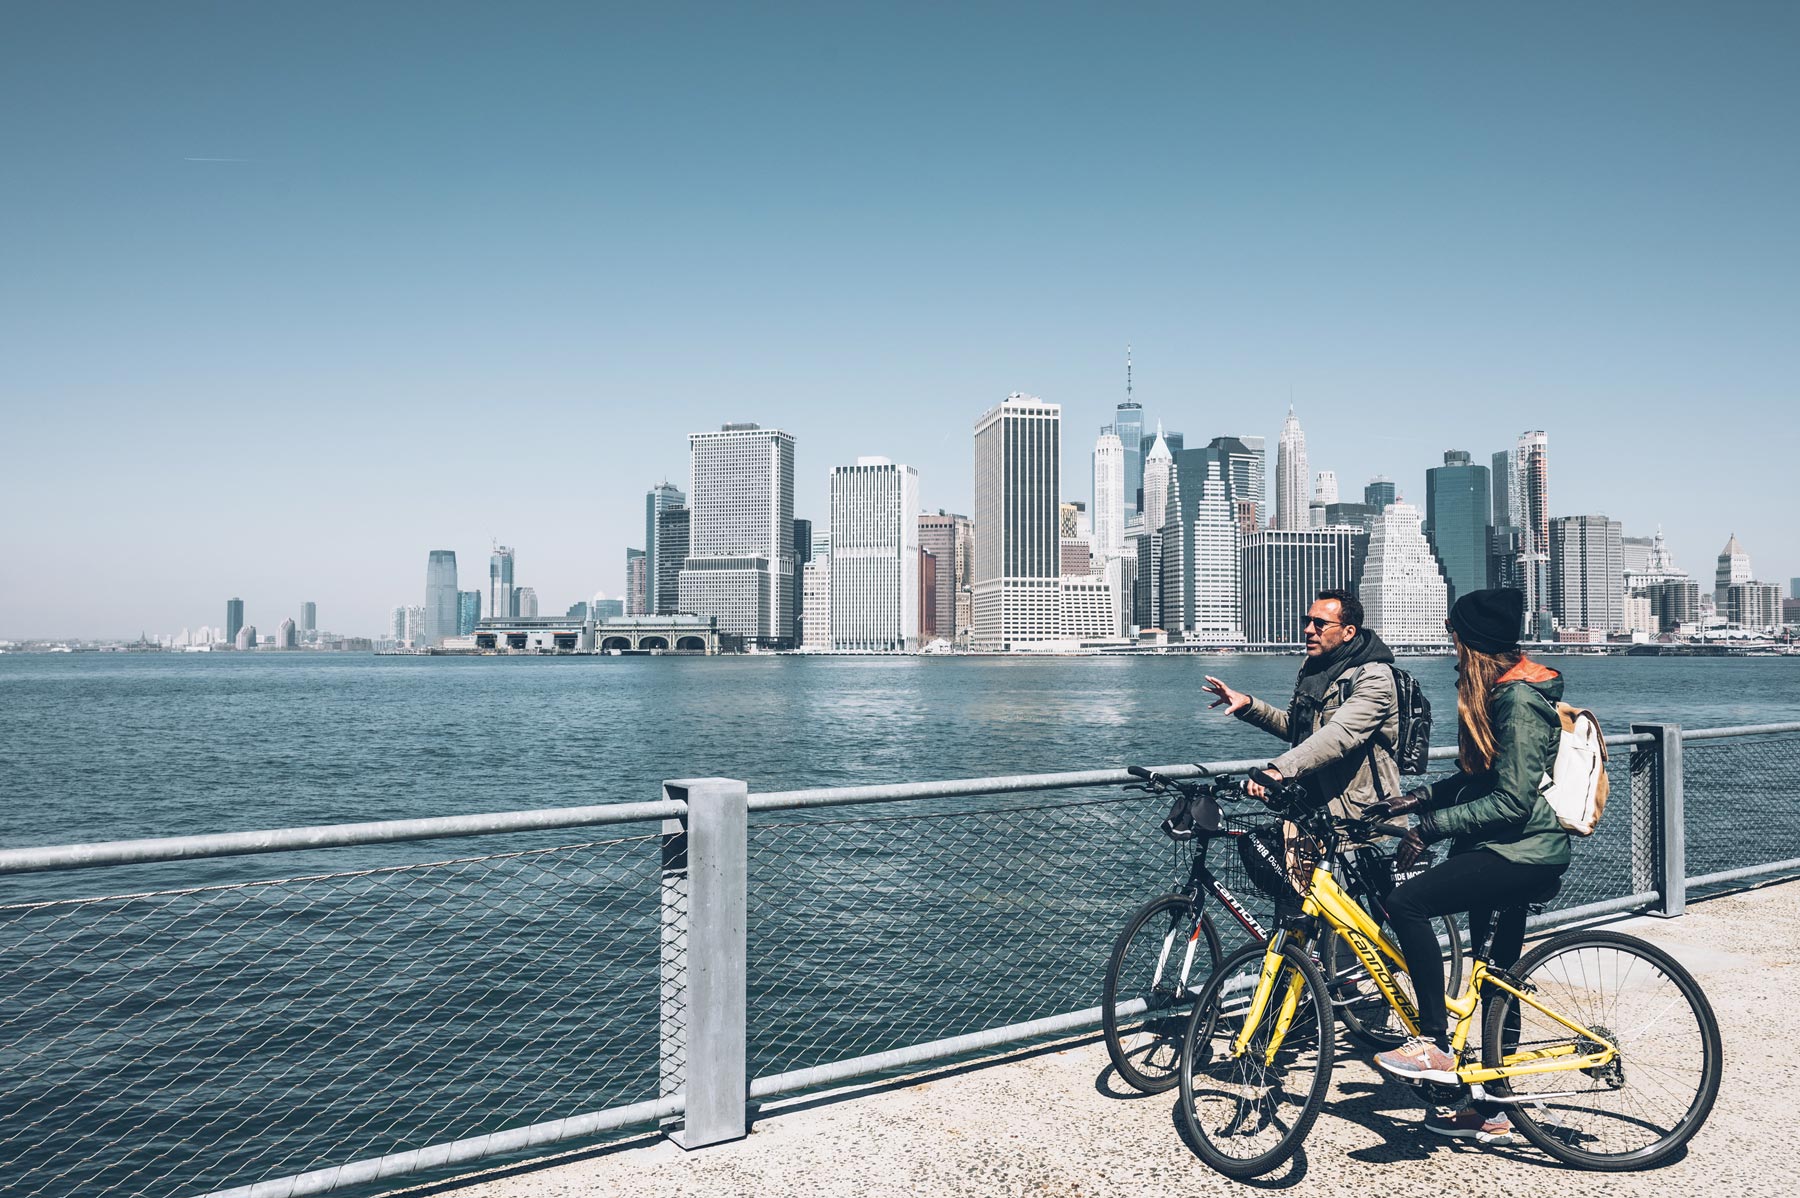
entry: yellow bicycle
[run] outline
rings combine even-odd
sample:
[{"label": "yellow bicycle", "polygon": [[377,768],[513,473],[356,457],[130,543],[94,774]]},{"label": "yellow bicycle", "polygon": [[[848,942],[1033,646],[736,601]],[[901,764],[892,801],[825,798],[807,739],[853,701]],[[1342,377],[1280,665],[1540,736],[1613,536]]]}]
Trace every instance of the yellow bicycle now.
[{"label": "yellow bicycle", "polygon": [[[1465,1095],[1504,1106],[1524,1138],[1563,1164],[1604,1172],[1650,1168],[1668,1159],[1694,1135],[1710,1112],[1720,1083],[1722,1052],[1717,1021],[1703,992],[1688,971],[1662,950],[1636,937],[1603,930],[1573,930],[1549,936],[1507,971],[1489,964],[1490,941],[1478,946],[1460,994],[1448,999],[1458,1086],[1421,1083],[1428,1100],[1449,1103]],[[1374,920],[1335,882],[1331,849],[1342,840],[1405,832],[1405,828],[1337,819],[1327,810],[1301,810],[1302,797],[1290,788],[1279,793],[1291,819],[1325,846],[1297,919],[1264,944],[1252,944],[1223,962],[1199,993],[1185,1030],[1179,1072],[1181,1118],[1199,1155],[1220,1172],[1241,1179],[1269,1173],[1297,1153],[1326,1101],[1335,1051],[1332,1006],[1326,982],[1306,949],[1313,938],[1334,932],[1351,948],[1407,1033],[1417,1034],[1417,1010],[1402,956]],[[1486,1003],[1478,1055],[1471,1041],[1478,1010]]]}]

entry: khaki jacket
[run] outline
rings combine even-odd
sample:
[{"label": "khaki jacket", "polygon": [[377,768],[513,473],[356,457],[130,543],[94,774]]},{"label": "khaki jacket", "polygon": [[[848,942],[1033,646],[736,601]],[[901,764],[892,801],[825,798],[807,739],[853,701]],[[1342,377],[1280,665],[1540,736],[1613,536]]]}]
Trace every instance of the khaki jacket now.
[{"label": "khaki jacket", "polygon": [[[1381,661],[1350,668],[1327,689],[1317,724],[1299,743],[1269,763],[1285,778],[1304,781],[1318,800],[1330,799],[1333,812],[1343,817],[1353,817],[1379,798],[1396,799],[1404,790],[1392,748],[1399,736],[1399,717],[1392,667]],[[1250,704],[1237,718],[1290,742],[1289,713],[1253,696]],[[1381,792],[1375,791],[1378,772]]]}]

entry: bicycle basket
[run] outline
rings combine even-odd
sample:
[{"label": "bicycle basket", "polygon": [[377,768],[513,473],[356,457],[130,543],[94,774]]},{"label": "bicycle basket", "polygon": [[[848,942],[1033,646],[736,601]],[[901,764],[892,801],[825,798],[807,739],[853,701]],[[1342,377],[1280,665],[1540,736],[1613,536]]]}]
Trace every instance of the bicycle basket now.
[{"label": "bicycle basket", "polygon": [[1282,864],[1285,860],[1285,846],[1283,833],[1280,824],[1264,824],[1247,828],[1236,840],[1240,860],[1252,884],[1265,895],[1278,901],[1293,898],[1294,889]]}]

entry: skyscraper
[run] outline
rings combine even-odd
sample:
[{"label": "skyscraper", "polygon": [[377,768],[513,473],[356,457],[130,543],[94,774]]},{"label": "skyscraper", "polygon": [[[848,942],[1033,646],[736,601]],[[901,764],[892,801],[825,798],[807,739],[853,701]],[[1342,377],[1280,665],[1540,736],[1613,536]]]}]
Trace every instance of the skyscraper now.
[{"label": "skyscraper", "polygon": [[976,420],[974,435],[976,530],[972,595],[975,647],[998,651],[1029,647],[1059,640],[1060,552],[1058,510],[1060,491],[1060,406],[1017,392]]},{"label": "skyscraper", "polygon": [[457,635],[462,636],[473,635],[481,617],[481,591],[458,591],[458,612]]},{"label": "skyscraper", "polygon": [[1752,581],[1754,577],[1749,556],[1732,533],[1717,559],[1715,582],[1715,592],[1722,606],[1724,591],[1733,584]]},{"label": "skyscraper", "polygon": [[1310,478],[1304,433],[1291,406],[1281,431],[1277,454],[1276,507],[1276,527],[1286,530],[1304,529],[1310,527]]},{"label": "skyscraper", "polygon": [[300,609],[301,613],[299,625],[299,631],[303,634],[311,634],[317,631],[316,604],[312,601],[303,601]]},{"label": "skyscraper", "polygon": [[1385,476],[1378,475],[1370,479],[1364,488],[1363,503],[1377,513],[1389,504],[1394,503],[1398,497],[1395,483]]},{"label": "skyscraper", "polygon": [[[677,505],[664,508],[657,513],[657,535],[658,553],[654,583],[654,602],[646,606],[655,614],[671,614],[680,610],[680,574],[689,550],[690,538],[690,512],[688,507]],[[649,554],[647,550],[645,556],[646,586],[650,585]]]},{"label": "skyscraper", "polygon": [[918,534],[921,548],[932,553],[937,560],[933,603],[935,610],[933,617],[938,637],[954,641],[959,630],[956,616],[958,591],[968,585],[969,558],[972,548],[971,525],[968,517],[940,510],[935,514],[921,514],[918,518]]},{"label": "skyscraper", "polygon": [[1121,486],[1125,516],[1127,520],[1139,510],[1139,496],[1143,483],[1144,450],[1143,445],[1143,407],[1132,398],[1131,363],[1131,350],[1127,347],[1126,399],[1116,406],[1112,430],[1121,442],[1122,456]]},{"label": "skyscraper", "polygon": [[802,569],[803,587],[802,646],[810,650],[827,650],[831,647],[830,618],[831,549],[829,532],[816,535],[813,539],[813,557]]},{"label": "skyscraper", "polygon": [[1368,626],[1390,644],[1440,644],[1449,642],[1445,627],[1448,610],[1448,586],[1439,563],[1422,531],[1420,512],[1410,504],[1394,501],[1373,515],[1366,557],[1357,586]]},{"label": "skyscraper", "polygon": [[424,637],[427,647],[438,647],[445,638],[456,634],[458,623],[457,590],[458,585],[456,555],[451,549],[429,550],[425,591],[426,626]]},{"label": "skyscraper", "polygon": [[936,620],[936,587],[937,557],[929,550],[921,547],[918,551],[918,644],[922,647],[938,639]]},{"label": "skyscraper", "polygon": [[1211,447],[1181,452],[1175,456],[1161,537],[1160,572],[1161,626],[1172,635],[1179,633],[1183,640],[1216,643],[1241,640],[1239,534],[1225,455]]},{"label": "skyscraper", "polygon": [[833,467],[830,478],[832,568],[831,577],[831,642],[834,650],[907,652],[918,647],[919,612],[918,475],[916,469],[879,457],[859,457],[855,466]]},{"label": "skyscraper", "polygon": [[1624,570],[1628,588],[1632,585],[1631,580],[1636,576],[1642,576],[1648,573],[1651,557],[1656,547],[1654,537],[1621,536],[1621,544]]},{"label": "skyscraper", "polygon": [[1426,471],[1426,501],[1425,534],[1442,566],[1449,586],[1449,601],[1489,586],[1488,560],[1491,549],[1493,515],[1490,505],[1490,480],[1488,467],[1475,465],[1466,450],[1445,451],[1442,465]]},{"label": "skyscraper", "polygon": [[642,615],[651,614],[651,584],[647,573],[645,551],[637,548],[626,547],[626,580],[624,601],[627,615]]},{"label": "skyscraper", "polygon": [[802,626],[804,614],[804,569],[812,557],[813,527],[810,519],[796,518],[793,522],[794,568],[792,583],[792,608],[795,625],[792,644],[797,647],[801,644],[804,633]]},{"label": "skyscraper", "polygon": [[1110,427],[1100,433],[1093,452],[1093,551],[1102,557],[1117,556],[1123,549],[1125,514],[1124,451],[1122,441]]},{"label": "skyscraper", "polygon": [[680,490],[665,480],[648,490],[645,500],[645,566],[648,592],[646,612],[659,612],[659,581],[662,575],[661,554],[659,543],[659,514],[669,508],[685,505],[686,497]]},{"label": "skyscraper", "polygon": [[1526,598],[1526,633],[1528,637],[1545,638],[1550,633],[1550,571],[1547,436],[1541,429],[1521,434],[1514,452],[1510,502],[1516,505],[1520,535],[1519,572]]},{"label": "skyscraper", "polygon": [[292,618],[284,618],[279,625],[276,642],[278,648],[286,650],[298,649],[297,625]]},{"label": "skyscraper", "polygon": [[1226,467],[1230,489],[1237,509],[1237,521],[1241,532],[1247,533],[1259,529],[1266,520],[1265,459],[1262,437],[1243,438],[1221,436],[1213,439],[1207,447],[1221,453]]},{"label": "skyscraper", "polygon": [[1159,425],[1150,450],[1146,456],[1143,467],[1143,519],[1145,530],[1151,533],[1161,530],[1166,520],[1167,499],[1175,460]]},{"label": "skyscraper", "polygon": [[227,600],[224,638],[227,643],[235,645],[238,640],[238,634],[244,626],[244,604],[242,599],[234,597]]},{"label": "skyscraper", "polygon": [[1322,470],[1317,473],[1314,494],[1314,502],[1321,505],[1329,505],[1339,502],[1339,490],[1337,477],[1334,470]]},{"label": "skyscraper", "polygon": [[1615,633],[1624,627],[1624,578],[1620,523],[1601,515],[1558,517],[1550,522],[1549,556],[1550,602],[1551,612],[1563,628]]},{"label": "skyscraper", "polygon": [[521,618],[536,618],[539,613],[539,607],[537,595],[534,588],[529,586],[520,586],[515,589],[514,615]]},{"label": "skyscraper", "polygon": [[514,580],[514,549],[495,544],[490,557],[490,587],[487,606],[491,618],[506,618],[517,614],[513,602]]},{"label": "skyscraper", "polygon": [[742,638],[746,644],[768,648],[790,647],[794,632],[794,438],[784,431],[763,429],[752,423],[730,423],[715,432],[690,434],[691,479],[689,555],[679,581],[681,610],[719,618],[720,631]]},{"label": "skyscraper", "polygon": [[1267,529],[1243,538],[1240,554],[1242,582],[1241,616],[1244,640],[1260,644],[1294,644],[1304,640],[1300,623],[1319,590],[1354,588],[1362,571],[1370,534],[1359,528],[1342,527],[1311,530]]}]

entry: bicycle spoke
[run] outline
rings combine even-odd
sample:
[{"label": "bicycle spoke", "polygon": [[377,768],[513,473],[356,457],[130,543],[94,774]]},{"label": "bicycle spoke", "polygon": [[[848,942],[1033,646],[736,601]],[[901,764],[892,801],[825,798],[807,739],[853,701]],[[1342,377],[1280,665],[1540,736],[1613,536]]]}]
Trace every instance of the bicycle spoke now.
[{"label": "bicycle spoke", "polygon": [[1719,1072],[1716,1025],[1697,990],[1674,965],[1660,965],[1657,950],[1618,933],[1568,933],[1564,948],[1554,938],[1533,951],[1527,979],[1537,1002],[1594,1032],[1594,1039],[1576,1034],[1534,1008],[1507,996],[1496,1001],[1486,1032],[1500,1042],[1483,1052],[1491,1065],[1505,1054],[1563,1049],[1573,1057],[1589,1057],[1615,1047],[1617,1055],[1607,1064],[1561,1068],[1507,1078],[1502,1087],[1524,1103],[1516,1109],[1522,1128],[1543,1147],[1589,1168],[1622,1168],[1665,1157],[1688,1138],[1710,1107]]}]

